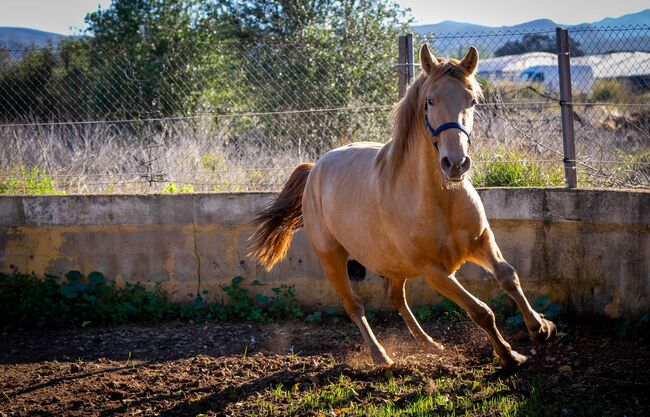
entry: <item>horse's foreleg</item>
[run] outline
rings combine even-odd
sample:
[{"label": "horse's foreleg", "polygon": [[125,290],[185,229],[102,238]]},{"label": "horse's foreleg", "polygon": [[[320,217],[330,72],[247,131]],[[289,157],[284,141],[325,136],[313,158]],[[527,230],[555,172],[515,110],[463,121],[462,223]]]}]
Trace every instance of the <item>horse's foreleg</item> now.
[{"label": "horse's foreleg", "polygon": [[531,306],[525,296],[521,287],[518,275],[515,269],[505,261],[497,245],[493,233],[488,228],[483,235],[479,246],[472,255],[471,260],[476,263],[484,267],[494,275],[501,287],[516,303],[521,312],[530,335],[533,340],[538,341],[543,341],[552,338],[557,332],[556,327],[554,323],[540,316]]},{"label": "horse's foreleg", "polygon": [[342,299],[344,308],[351,319],[358,327],[361,333],[365,343],[370,349],[374,361],[377,365],[390,366],[393,362],[386,353],[384,349],[379,343],[369,325],[365,316],[365,311],[361,299],[356,295],[351,287],[346,268],[347,254],[341,247],[340,249],[324,253],[319,251],[318,255],[325,272],[327,278],[334,289]]},{"label": "horse's foreleg", "polygon": [[488,335],[500,360],[503,367],[507,367],[521,364],[527,360],[527,357],[516,352],[511,347],[504,339],[496,327],[495,316],[491,309],[484,303],[475,297],[464,288],[457,280],[454,275],[448,275],[441,271],[433,271],[425,275],[437,291],[457,304],[467,312],[471,319],[481,327]]},{"label": "horse's foreleg", "polygon": [[391,301],[405,322],[409,330],[414,337],[437,350],[442,350],[444,349],[443,345],[438,342],[433,340],[421,327],[412,313],[406,301],[405,286],[406,279],[390,279],[391,286],[390,291]]}]

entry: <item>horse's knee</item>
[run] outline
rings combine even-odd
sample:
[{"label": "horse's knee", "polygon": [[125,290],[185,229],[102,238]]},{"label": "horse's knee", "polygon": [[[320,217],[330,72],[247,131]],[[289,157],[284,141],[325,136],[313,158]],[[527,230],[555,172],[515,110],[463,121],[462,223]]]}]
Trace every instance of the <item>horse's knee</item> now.
[{"label": "horse's knee", "polygon": [[496,319],[494,314],[492,310],[483,302],[479,302],[476,308],[472,309],[469,313],[471,319],[475,322],[482,328],[490,328],[496,326]]},{"label": "horse's knee", "polygon": [[516,271],[509,263],[504,262],[498,264],[495,269],[495,276],[500,285],[506,292],[510,292],[517,291],[520,286],[519,279]]}]

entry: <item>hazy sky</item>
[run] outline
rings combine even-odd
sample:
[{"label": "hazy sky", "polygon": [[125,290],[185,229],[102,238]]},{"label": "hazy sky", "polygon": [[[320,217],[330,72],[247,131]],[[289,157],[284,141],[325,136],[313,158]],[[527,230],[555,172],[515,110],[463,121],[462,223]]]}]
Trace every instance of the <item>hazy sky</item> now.
[{"label": "hazy sky", "polygon": [[401,6],[411,8],[413,15],[418,23],[437,23],[444,20],[448,20],[492,26],[512,25],[536,19],[547,18],[562,24],[574,24],[597,21],[607,17],[616,17],[650,8],[650,0],[450,0],[396,0]]},{"label": "hazy sky", "polygon": [[[417,23],[435,23],[445,20],[450,20],[494,26],[509,25],[540,18],[549,18],[558,23],[571,24],[596,21],[606,17],[615,17],[649,8],[650,0],[498,0],[396,0],[402,6],[411,8]],[[87,13],[96,10],[99,4],[104,7],[110,4],[110,0],[0,0],[0,26],[28,27],[58,33],[69,34],[84,26],[84,18]]]},{"label": "hazy sky", "polygon": [[110,4],[110,0],[0,0],[0,26],[27,27],[56,33],[67,34],[75,33],[75,29],[85,28],[84,19],[87,13],[95,11],[100,3],[104,8]]}]

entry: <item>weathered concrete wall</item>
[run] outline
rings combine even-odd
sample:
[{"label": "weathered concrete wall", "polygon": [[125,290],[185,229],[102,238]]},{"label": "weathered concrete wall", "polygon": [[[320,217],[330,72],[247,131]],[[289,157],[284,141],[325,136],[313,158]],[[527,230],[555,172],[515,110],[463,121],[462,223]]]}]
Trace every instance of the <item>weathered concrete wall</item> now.
[{"label": "weathered concrete wall", "polygon": [[[287,259],[269,274],[246,257],[246,241],[251,231],[247,221],[274,195],[270,194],[185,194],[181,195],[0,197],[0,271],[7,272],[14,268],[27,272],[62,274],[74,268],[86,273],[96,270],[119,282],[163,283],[176,300],[188,300],[199,291],[207,290],[212,297],[223,297],[219,287],[238,275],[261,281],[263,285],[255,289],[267,292],[281,284],[295,284],[299,301],[310,306],[340,306],[339,300],[327,284],[302,232],[297,233]],[[571,311],[615,317],[634,317],[650,311],[650,192],[640,192],[546,189],[489,189],[479,191],[503,255],[518,269],[525,291],[532,296],[547,294]],[[489,300],[499,291],[497,283],[479,267],[466,264],[458,273],[459,279],[482,299]],[[366,279],[352,284],[369,306],[390,308],[382,278],[369,274]],[[408,296],[412,305],[436,301],[440,298],[421,278],[409,281]]]}]

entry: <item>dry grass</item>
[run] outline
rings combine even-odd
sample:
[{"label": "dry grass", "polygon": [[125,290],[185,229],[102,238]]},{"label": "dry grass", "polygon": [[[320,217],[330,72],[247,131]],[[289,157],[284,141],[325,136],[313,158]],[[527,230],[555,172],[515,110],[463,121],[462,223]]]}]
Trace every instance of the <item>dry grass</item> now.
[{"label": "dry grass", "polygon": [[[14,186],[4,188],[4,193],[39,193],[40,188],[27,185],[24,173],[36,166],[57,191],[68,193],[112,193],[211,192],[278,191],[297,163],[315,160],[329,149],[350,142],[364,140],[382,141],[389,137],[388,112],[354,112],[353,113],[250,116],[230,118],[120,123],[0,127],[0,192],[10,180]],[[557,171],[562,171],[563,150],[561,121],[557,105],[505,105],[499,91],[493,90],[487,98],[491,104],[481,106],[476,113],[472,154],[476,163],[473,178],[484,178],[489,174],[496,181],[476,182],[478,186],[502,185],[539,186],[559,186]],[[650,187],[650,164],[648,160],[650,137],[650,117],[636,108],[597,106],[576,106],[576,146],[580,187]],[[502,164],[505,153],[510,167],[518,171],[524,179],[515,184],[508,181],[513,170],[501,172],[494,164]]]}]

